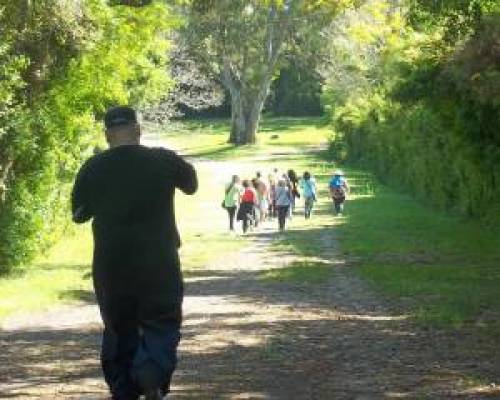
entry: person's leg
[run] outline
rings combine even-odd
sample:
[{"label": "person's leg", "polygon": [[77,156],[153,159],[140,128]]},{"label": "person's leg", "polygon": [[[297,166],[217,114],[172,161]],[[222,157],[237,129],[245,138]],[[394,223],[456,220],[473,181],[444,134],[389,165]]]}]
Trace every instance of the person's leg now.
[{"label": "person's leg", "polygon": [[284,230],[285,226],[285,223],[287,216],[289,208],[290,207],[282,206],[278,206],[278,218],[279,228],[280,230]]},{"label": "person's leg", "polygon": [[229,207],[227,208],[229,219],[229,229],[232,231],[234,231],[234,222],[236,211],[236,207]]},{"label": "person's leg", "polygon": [[253,216],[254,226],[258,228],[260,216],[260,211],[257,205],[252,207],[253,212]]},{"label": "person's leg", "polygon": [[180,330],[181,324],[178,320],[167,315],[159,316],[141,321],[141,343],[133,364],[133,373],[136,380],[144,393],[152,392],[160,390],[163,395],[168,394],[170,387],[171,379],[177,365],[177,348],[181,337]]},{"label": "person's leg", "polygon": [[113,400],[135,400],[139,398],[139,389],[133,380],[130,371],[133,360],[139,344],[139,339],[136,315],[137,311],[136,305],[130,296],[120,295],[109,290],[105,291],[103,283],[94,275],[94,286],[104,325],[101,347],[101,364],[105,380],[110,390]]},{"label": "person's leg", "polygon": [[243,233],[246,233],[248,229],[248,216],[246,213],[242,218],[242,227]]},{"label": "person's leg", "polygon": [[139,304],[139,316],[140,342],[133,361],[132,375],[144,394],[157,395],[161,391],[163,395],[168,393],[171,379],[177,363],[177,349],[180,339],[180,331],[182,319],[182,308],[183,288],[178,255],[172,251],[169,261],[166,257],[162,263],[155,266],[146,265],[142,268],[145,276],[140,278],[137,287],[137,296]]},{"label": "person's leg", "polygon": [[334,201],[335,209],[335,213],[337,216],[340,212],[341,214],[341,202],[340,202],[336,200]]}]

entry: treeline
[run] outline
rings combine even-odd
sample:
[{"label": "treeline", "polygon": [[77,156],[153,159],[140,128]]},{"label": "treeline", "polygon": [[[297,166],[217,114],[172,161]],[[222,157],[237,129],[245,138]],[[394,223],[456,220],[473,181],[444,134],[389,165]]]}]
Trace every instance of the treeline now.
[{"label": "treeline", "polygon": [[101,136],[102,129],[98,121],[108,106],[120,103],[143,105],[163,95],[170,85],[167,64],[168,33],[175,22],[164,5],[157,3],[144,8],[112,7],[100,0],[66,1],[0,1],[0,272],[4,272],[36,255],[59,237],[63,226],[62,220],[67,220],[67,202],[71,181],[83,158],[88,157]]},{"label": "treeline", "polygon": [[334,128],[331,150],[336,159],[360,163],[375,171],[382,180],[404,188],[423,200],[447,210],[473,216],[500,216],[500,7],[497,1],[477,0],[439,2],[424,0],[405,2],[373,0],[356,10],[345,13],[330,30],[329,62],[322,72],[326,81],[323,97]]}]

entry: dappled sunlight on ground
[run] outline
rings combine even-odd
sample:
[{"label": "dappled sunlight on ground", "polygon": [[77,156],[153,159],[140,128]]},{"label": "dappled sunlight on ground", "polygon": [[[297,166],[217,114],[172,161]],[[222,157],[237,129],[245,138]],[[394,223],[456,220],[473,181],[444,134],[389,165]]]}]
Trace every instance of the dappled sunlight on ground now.
[{"label": "dappled sunlight on ground", "polygon": [[[277,221],[267,222],[247,235],[227,233],[226,212],[220,206],[224,185],[234,173],[248,178],[260,169],[265,175],[273,166],[285,171],[291,164],[303,170],[320,161],[304,160],[303,149],[281,150],[269,153],[253,154],[237,162],[217,161],[195,161],[200,177],[200,191],[196,197],[177,195],[179,227],[185,242],[181,252],[186,285],[183,332],[178,370],[174,376],[171,399],[208,400],[257,399],[312,400],[404,398],[463,399],[495,398],[499,391],[487,382],[474,382],[467,378],[479,372],[491,378],[498,370],[498,361],[491,356],[489,346],[474,348],[475,338],[464,333],[422,329],[409,320],[404,309],[377,294],[353,272],[354,263],[339,250],[337,239],[337,228],[349,223],[349,202],[344,217],[333,217],[326,184],[332,166],[323,166],[317,171],[320,182],[319,199],[312,220],[306,221],[301,214],[302,202],[298,203],[297,212],[284,233],[277,232]],[[65,306],[32,315],[15,315],[4,322],[0,331],[0,399],[104,399],[106,394],[99,367],[100,317],[89,290],[71,289],[60,295],[80,301],[79,306]],[[353,177],[352,201],[362,201],[375,195],[373,188],[364,185],[362,177]],[[319,151],[317,143],[306,151]],[[156,144],[164,144],[163,138],[158,135]]]}]

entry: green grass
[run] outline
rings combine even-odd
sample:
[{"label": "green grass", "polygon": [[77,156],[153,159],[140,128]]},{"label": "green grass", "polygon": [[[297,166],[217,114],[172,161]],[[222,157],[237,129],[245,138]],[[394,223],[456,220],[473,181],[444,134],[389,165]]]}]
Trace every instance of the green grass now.
[{"label": "green grass", "polygon": [[219,160],[250,157],[260,154],[267,154],[275,152],[282,152],[291,148],[298,149],[308,146],[320,145],[325,142],[329,131],[323,120],[318,118],[268,118],[264,117],[261,122],[257,145],[237,146],[228,143],[229,124],[227,120],[206,120],[194,121],[161,129],[155,128],[151,131],[155,136],[160,137],[169,145],[184,155],[206,159]]},{"label": "green grass", "polygon": [[[459,327],[469,323],[474,323],[483,315],[488,316],[488,312],[497,313],[500,308],[500,298],[498,298],[498,286],[500,282],[499,271],[491,268],[471,267],[460,267],[445,265],[408,265],[369,264],[361,266],[360,271],[364,277],[376,283],[382,290],[398,299],[411,297],[413,305],[413,315],[421,322],[448,326]],[[496,319],[499,315],[491,315],[488,317]]]},{"label": "green grass", "polygon": [[[479,221],[463,219],[444,214],[418,203],[414,199],[377,184],[369,175],[355,171],[350,171],[355,185],[353,199],[347,203],[345,218],[337,228],[344,254],[359,265],[358,272],[378,289],[392,297],[394,302],[404,301],[410,304],[412,315],[419,321],[426,324],[456,327],[470,325],[485,326],[493,332],[498,330],[498,324],[492,323],[499,317],[500,303],[498,292],[500,285],[500,230],[483,224]],[[370,187],[367,195],[365,187]]]},{"label": "green grass", "polygon": [[289,266],[281,268],[272,269],[260,274],[259,278],[266,282],[290,282],[304,284],[317,284],[325,281],[332,276],[332,269],[331,267],[321,263],[315,263],[306,261],[292,262]]},{"label": "green grass", "polygon": [[0,291],[2,299],[0,303],[0,320],[14,313],[20,312],[25,313],[47,309],[55,304],[72,303],[78,300],[71,293],[87,292],[91,289],[90,267],[89,263],[91,258],[91,241],[88,229],[76,228],[74,233],[53,248],[49,255],[26,267],[21,271],[13,275],[0,279]]}]

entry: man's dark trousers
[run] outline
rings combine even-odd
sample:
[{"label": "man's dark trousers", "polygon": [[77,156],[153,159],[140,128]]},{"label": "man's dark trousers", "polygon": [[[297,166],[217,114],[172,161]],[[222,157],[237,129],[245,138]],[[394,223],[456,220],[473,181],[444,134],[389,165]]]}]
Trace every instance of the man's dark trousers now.
[{"label": "man's dark trousers", "polygon": [[146,380],[152,387],[162,387],[164,394],[168,392],[171,378],[177,363],[176,353],[180,338],[182,295],[182,282],[174,276],[180,271],[178,258],[174,255],[171,259],[171,265],[158,267],[124,268],[124,275],[137,273],[137,279],[124,281],[133,283],[124,285],[122,280],[112,276],[114,268],[105,268],[94,264],[94,285],[105,328],[103,334],[101,360],[105,379],[115,400],[137,400],[141,392],[138,383],[139,379]]}]

